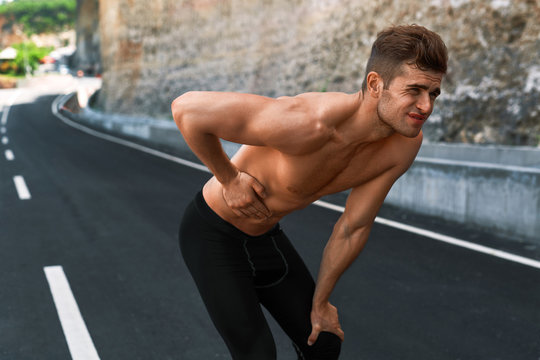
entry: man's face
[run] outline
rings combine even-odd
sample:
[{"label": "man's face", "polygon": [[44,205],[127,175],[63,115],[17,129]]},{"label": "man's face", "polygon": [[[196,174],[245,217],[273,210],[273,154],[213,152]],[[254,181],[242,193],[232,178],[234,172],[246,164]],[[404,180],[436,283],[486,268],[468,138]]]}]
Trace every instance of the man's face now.
[{"label": "man's face", "polygon": [[419,133],[424,123],[432,112],[435,99],[440,93],[440,88],[443,74],[431,71],[424,71],[417,69],[414,65],[402,65],[402,72],[392,80],[388,89],[383,89],[382,94],[377,107],[377,112],[381,121],[403,136],[412,137],[416,137]]}]

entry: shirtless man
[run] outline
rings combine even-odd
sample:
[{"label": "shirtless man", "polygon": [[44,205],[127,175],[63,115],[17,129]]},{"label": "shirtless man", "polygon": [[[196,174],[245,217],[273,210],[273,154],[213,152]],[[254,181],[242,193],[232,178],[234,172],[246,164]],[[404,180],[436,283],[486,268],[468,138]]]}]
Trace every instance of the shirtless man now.
[{"label": "shirtless man", "polygon": [[[174,119],[189,146],[214,175],[185,211],[180,230],[180,244],[183,256],[215,325],[235,359],[263,360],[276,358],[275,344],[260,306],[264,305],[291,339],[300,359],[337,359],[344,336],[338,318],[337,309],[328,301],[336,282],[363,249],[377,213],[392,185],[410,167],[422,143],[422,126],[431,113],[447,66],[447,50],[439,36],[423,27],[413,25],[393,27],[379,33],[372,49],[361,91],[355,94],[333,93],[310,93],[274,99],[250,94],[208,92],[189,92],[177,98],[172,105]],[[344,212],[335,225],[324,251],[316,283],[278,224],[281,217],[307,206],[324,195],[340,192],[352,188]],[[221,147],[220,138],[244,144],[230,161]]]}]

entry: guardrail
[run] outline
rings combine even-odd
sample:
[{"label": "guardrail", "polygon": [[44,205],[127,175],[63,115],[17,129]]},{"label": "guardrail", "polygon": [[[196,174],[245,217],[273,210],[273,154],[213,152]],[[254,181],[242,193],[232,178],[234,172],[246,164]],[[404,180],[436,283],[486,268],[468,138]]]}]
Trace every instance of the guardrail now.
[{"label": "guardrail", "polygon": [[420,157],[413,164],[407,173],[398,180],[387,197],[386,202],[422,214],[437,216],[462,223],[479,227],[515,240],[525,239],[540,244],[540,169],[440,159],[431,159]]},{"label": "guardrail", "polygon": [[[493,232],[513,240],[525,240],[540,244],[540,168],[458,160],[434,158],[419,156],[409,170],[395,184],[384,202],[417,213],[440,217]],[[114,114],[105,114],[87,107],[81,107],[81,101],[74,101],[75,93],[59,106],[68,111],[70,103],[74,108],[71,114],[72,119],[102,130],[138,139],[156,146],[174,149],[190,160],[197,160],[183,139],[174,122],[143,117],[137,117]],[[522,160],[532,164],[540,163],[539,149],[522,149],[529,153]],[[459,146],[458,157],[475,159],[473,146]],[[239,149],[239,144],[222,141],[226,153],[231,156]],[[484,146],[476,159],[490,159],[489,149]],[[426,150],[421,155],[437,152],[436,144],[427,144]],[[446,157],[451,157],[447,145],[441,145],[439,151],[445,150]],[[521,158],[512,148],[504,147],[513,157]],[[507,154],[505,161],[513,161]],[[493,151],[503,152],[495,147]]]}]

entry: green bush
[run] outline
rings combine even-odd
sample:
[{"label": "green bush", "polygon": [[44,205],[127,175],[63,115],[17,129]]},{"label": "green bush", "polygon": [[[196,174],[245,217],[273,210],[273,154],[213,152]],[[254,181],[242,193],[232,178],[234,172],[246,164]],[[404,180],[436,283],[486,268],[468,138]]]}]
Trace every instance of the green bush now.
[{"label": "green bush", "polygon": [[0,16],[4,16],[7,21],[5,25],[22,24],[25,33],[30,34],[38,33],[56,32],[75,27],[76,9],[76,0],[17,0],[12,2],[0,5]]},{"label": "green bush", "polygon": [[31,72],[36,70],[39,64],[39,61],[46,55],[50,53],[53,49],[52,47],[39,47],[30,42],[11,45],[17,50],[17,57],[13,60],[2,63],[0,67],[0,73],[12,75],[24,75],[27,64]]}]

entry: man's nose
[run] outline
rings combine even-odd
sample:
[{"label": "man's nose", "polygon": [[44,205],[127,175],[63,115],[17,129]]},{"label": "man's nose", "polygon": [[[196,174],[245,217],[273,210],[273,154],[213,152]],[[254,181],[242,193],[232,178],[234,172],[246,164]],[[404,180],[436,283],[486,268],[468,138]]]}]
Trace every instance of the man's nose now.
[{"label": "man's nose", "polygon": [[431,100],[428,94],[423,94],[419,99],[416,104],[417,109],[423,114],[428,114],[431,112],[432,104]]}]

